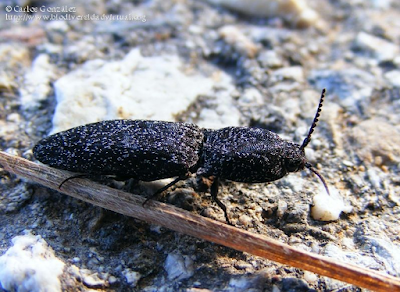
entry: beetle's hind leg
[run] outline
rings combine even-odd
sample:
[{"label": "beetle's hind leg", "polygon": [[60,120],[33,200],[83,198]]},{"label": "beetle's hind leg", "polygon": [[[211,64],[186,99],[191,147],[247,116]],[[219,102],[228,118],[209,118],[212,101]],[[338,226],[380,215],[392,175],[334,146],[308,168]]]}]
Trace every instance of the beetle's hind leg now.
[{"label": "beetle's hind leg", "polygon": [[178,182],[182,180],[183,180],[187,179],[189,175],[187,173],[186,175],[177,177],[177,178],[168,184],[159,189],[145,200],[142,204],[143,208],[145,206],[147,202],[158,197],[159,193],[160,194],[174,185]]},{"label": "beetle's hind leg", "polygon": [[219,184],[219,180],[218,178],[214,178],[214,180],[211,186],[210,191],[213,201],[215,201],[218,206],[223,210],[225,217],[226,221],[229,225],[233,225],[232,224],[229,219],[226,206],[219,200],[217,196],[218,194]]},{"label": "beetle's hind leg", "polygon": [[61,190],[61,188],[64,184],[65,183],[70,180],[78,178],[89,178],[93,176],[89,174],[76,174],[78,175],[74,175],[67,178],[62,181],[58,187],[59,190]]},{"label": "beetle's hind leg", "polygon": [[107,182],[108,184],[113,181],[120,181],[130,179],[127,177],[122,177],[107,175],[93,174],[85,173],[81,173],[83,174],[79,174],[73,175],[63,180],[60,184],[58,188],[61,190],[61,188],[64,184],[70,180],[78,178],[83,178],[92,180],[96,182],[100,182],[102,183]]}]

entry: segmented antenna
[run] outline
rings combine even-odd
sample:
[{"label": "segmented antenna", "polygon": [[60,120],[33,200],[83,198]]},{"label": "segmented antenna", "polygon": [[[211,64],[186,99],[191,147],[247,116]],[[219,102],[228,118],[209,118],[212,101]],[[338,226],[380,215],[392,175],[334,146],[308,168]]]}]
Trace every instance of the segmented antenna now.
[{"label": "segmented antenna", "polygon": [[[325,95],[326,89],[323,89],[321,95],[320,100],[316,114],[307,136],[304,140],[301,146],[300,145],[300,150],[304,150],[304,148],[308,145],[311,140],[311,137],[312,133],[313,133],[318,121],[322,107]],[[317,174],[318,176],[320,175],[318,174]]]},{"label": "segmented antenna", "polygon": [[324,186],[328,194],[329,196],[330,194],[330,193],[327,185],[325,180],[321,174],[314,168],[313,168],[311,164],[307,162],[305,165],[306,169],[307,168],[316,175],[320,179]]}]

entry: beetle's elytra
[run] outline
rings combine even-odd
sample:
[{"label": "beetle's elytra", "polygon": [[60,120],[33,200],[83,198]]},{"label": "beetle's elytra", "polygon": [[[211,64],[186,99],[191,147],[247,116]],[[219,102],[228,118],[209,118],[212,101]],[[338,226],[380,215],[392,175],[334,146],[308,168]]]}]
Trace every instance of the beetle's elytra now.
[{"label": "beetle's elytra", "polygon": [[53,167],[80,173],[95,175],[114,175],[121,178],[133,178],[144,181],[151,181],[169,177],[177,177],[174,181],[156,192],[158,194],[193,173],[202,176],[215,178],[211,187],[211,194],[216,203],[223,209],[227,222],[230,223],[225,206],[217,199],[219,179],[225,179],[238,182],[253,183],[270,182],[281,178],[290,172],[294,172],[307,168],[319,177],[329,194],[327,186],[323,178],[311,165],[306,159],[304,149],[311,140],[311,136],[317,124],[325,94],[325,88],[322,93],[315,117],[308,134],[301,145],[296,144],[282,139],[275,133],[264,129],[240,127],[229,127],[217,130],[202,129],[193,124],[156,121],[134,120],[112,120],[89,124],[70,129],[50,136],[41,140],[33,149],[33,153],[38,160]]},{"label": "beetle's elytra", "polygon": [[76,127],[53,135],[43,139],[34,147],[33,151],[36,158],[40,161],[53,167],[70,171],[98,175],[113,175],[124,178],[133,178],[144,181],[150,181],[177,176],[195,171],[204,137],[202,131],[195,125],[186,123],[134,120],[109,120]]}]

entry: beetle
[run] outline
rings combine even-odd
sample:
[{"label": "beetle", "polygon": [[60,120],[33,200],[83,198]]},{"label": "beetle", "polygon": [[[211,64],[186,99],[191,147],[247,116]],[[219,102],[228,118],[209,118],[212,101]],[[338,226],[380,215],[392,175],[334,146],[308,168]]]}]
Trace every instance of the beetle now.
[{"label": "beetle", "polygon": [[210,191],[212,198],[223,211],[227,222],[230,223],[226,207],[217,197],[220,179],[249,183],[264,183],[277,180],[292,172],[296,172],[307,168],[319,177],[329,195],[329,190],[323,177],[306,159],[304,150],[310,141],[320,115],[326,91],[323,89],[314,119],[306,137],[301,145],[281,139],[278,135],[266,129],[243,127],[228,127],[216,130],[204,129],[189,123],[140,120],[109,120],[76,127],[47,137],[38,142],[33,149],[34,156],[41,162],[55,168],[91,175],[112,175],[122,179],[132,178],[144,181],[152,181],[165,178],[176,177],[172,182],[161,188],[145,201],[144,204],[150,199],[193,174],[214,179]]}]

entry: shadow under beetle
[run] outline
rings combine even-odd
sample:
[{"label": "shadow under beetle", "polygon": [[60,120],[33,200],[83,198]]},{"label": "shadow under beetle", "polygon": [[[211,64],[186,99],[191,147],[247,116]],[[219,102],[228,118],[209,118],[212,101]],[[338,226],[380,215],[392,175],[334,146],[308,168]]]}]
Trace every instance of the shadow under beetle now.
[{"label": "shadow under beetle", "polygon": [[217,130],[202,129],[193,124],[158,121],[134,120],[112,120],[93,123],[73,128],[50,136],[39,141],[33,149],[34,156],[43,163],[56,168],[91,175],[111,175],[124,179],[132,178],[144,181],[152,181],[165,178],[178,177],[173,181],[155,192],[146,202],[178,182],[187,178],[193,173],[205,177],[214,178],[210,191],[212,198],[223,211],[227,222],[230,224],[225,205],[217,198],[220,179],[249,183],[263,183],[278,180],[290,172],[294,172],[307,168],[319,177],[328,193],[328,188],[324,179],[306,159],[304,149],[308,145],[319,118],[325,95],[325,88],[321,95],[317,111],[307,136],[301,145],[283,140],[276,134],[266,129],[242,127],[229,127]]}]

